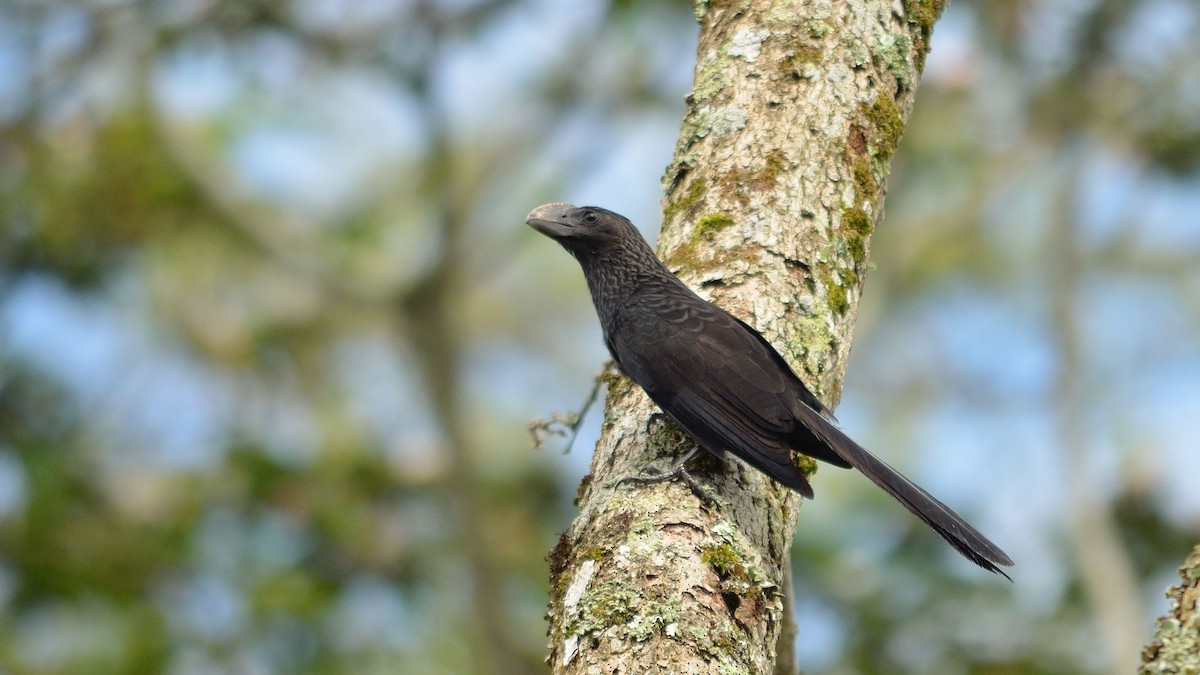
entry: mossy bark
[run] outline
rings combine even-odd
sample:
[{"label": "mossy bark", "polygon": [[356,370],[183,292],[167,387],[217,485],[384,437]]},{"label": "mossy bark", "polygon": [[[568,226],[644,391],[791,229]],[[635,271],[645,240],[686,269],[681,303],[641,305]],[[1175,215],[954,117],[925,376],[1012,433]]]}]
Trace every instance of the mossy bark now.
[{"label": "mossy bark", "polygon": [[1195,675],[1200,672],[1200,544],[1193,551],[1180,569],[1181,583],[1169,589],[1166,595],[1170,601],[1170,607],[1167,615],[1158,619],[1153,640],[1143,651],[1142,664],[1138,671],[1139,675]]},{"label": "mossy bark", "polygon": [[[908,116],[940,2],[863,0],[708,0],[695,5],[701,26],[697,66],[675,156],[664,177],[664,222],[658,253],[687,284],[763,332],[830,408],[838,401],[873,229],[880,216],[889,162]],[[550,555],[549,660],[554,673],[766,673],[775,670],[776,648],[788,611],[783,589],[800,498],[736,461],[700,460],[694,471],[721,505],[705,505],[681,482],[617,486],[616,480],[674,460],[689,449],[691,441],[660,415],[644,393],[620,377],[608,392],[603,430],[579,499],[580,514]]]}]

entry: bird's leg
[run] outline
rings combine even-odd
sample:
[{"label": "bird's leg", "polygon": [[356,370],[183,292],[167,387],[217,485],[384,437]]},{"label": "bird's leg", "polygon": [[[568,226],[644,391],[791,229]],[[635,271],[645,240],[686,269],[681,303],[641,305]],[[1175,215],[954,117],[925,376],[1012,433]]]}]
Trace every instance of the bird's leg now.
[{"label": "bird's leg", "polygon": [[717,500],[708,493],[686,470],[686,464],[701,452],[701,447],[697,444],[681,459],[664,472],[649,466],[648,473],[640,476],[630,476],[619,479],[615,484],[632,483],[648,484],[660,482],[680,477],[695,495],[705,502],[712,504],[718,504]]}]

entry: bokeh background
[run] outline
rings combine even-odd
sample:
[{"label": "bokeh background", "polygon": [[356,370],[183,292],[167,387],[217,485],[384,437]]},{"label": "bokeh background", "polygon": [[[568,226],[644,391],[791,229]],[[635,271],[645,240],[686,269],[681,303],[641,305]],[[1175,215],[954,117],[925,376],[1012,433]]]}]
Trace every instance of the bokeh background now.
[{"label": "bokeh background", "polygon": [[[0,6],[0,673],[513,673],[542,671],[547,550],[576,513],[571,501],[598,431],[594,413],[569,455],[555,436],[533,449],[526,424],[578,409],[606,358],[581,276],[569,256],[522,224],[529,209],[551,199],[603,205],[628,215],[653,239],[659,225],[659,175],[669,161],[691,74],[697,31],[688,3],[621,0],[431,0],[240,2],[220,0],[1,1]],[[938,25],[915,112],[894,163],[885,218],[877,232],[839,419],[851,433],[964,513],[1017,559],[1013,584],[982,576],[865,481],[847,472],[822,471],[801,517],[794,554],[800,663],[811,673],[1128,673],[1177,566],[1200,536],[1200,61],[1194,57],[1200,10],[1189,0],[955,0]]]}]

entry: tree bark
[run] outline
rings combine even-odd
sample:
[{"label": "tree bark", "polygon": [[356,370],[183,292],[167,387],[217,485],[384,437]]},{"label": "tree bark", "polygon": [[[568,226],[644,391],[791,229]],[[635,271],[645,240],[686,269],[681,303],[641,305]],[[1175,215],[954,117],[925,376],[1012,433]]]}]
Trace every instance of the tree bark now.
[{"label": "tree bark", "polygon": [[1171,603],[1168,614],[1158,620],[1153,640],[1142,652],[1142,664],[1138,671],[1139,675],[1193,675],[1200,672],[1200,545],[1197,545],[1180,569],[1182,583],[1169,589],[1166,594]]},{"label": "tree bark", "polygon": [[[698,1],[695,11],[701,26],[697,63],[674,159],[664,177],[665,207],[658,254],[688,285],[754,326],[785,356],[814,392],[832,407],[839,397],[872,231],[882,205],[889,162],[910,112],[940,0],[823,0]],[[678,459],[693,443],[662,417],[641,390],[621,376],[612,376],[609,383],[602,434],[579,492],[580,513],[550,554],[549,661],[554,673],[772,673],[777,643],[789,611],[782,589],[801,498],[737,461],[701,460],[694,472],[721,503],[705,505],[680,482],[617,486],[617,480]]]}]

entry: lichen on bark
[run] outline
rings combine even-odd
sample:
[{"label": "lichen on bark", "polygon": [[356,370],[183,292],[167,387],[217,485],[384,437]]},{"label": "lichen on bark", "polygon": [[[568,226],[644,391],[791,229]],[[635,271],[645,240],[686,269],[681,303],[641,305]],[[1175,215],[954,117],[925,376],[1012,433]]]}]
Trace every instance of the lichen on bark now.
[{"label": "lichen on bark", "polygon": [[1139,675],[1195,675],[1200,672],[1200,545],[1197,544],[1180,570],[1181,582],[1168,590],[1166,594],[1170,602],[1169,612],[1158,620],[1153,640],[1143,651]]},{"label": "lichen on bark", "polygon": [[[695,4],[701,30],[694,79],[673,160],[663,177],[664,221],[657,252],[688,285],[757,328],[781,351],[813,391],[832,408],[838,399],[872,234],[884,199],[888,165],[911,107],[932,25],[941,3],[850,0],[707,0]],[[618,479],[675,460],[688,446],[642,392],[623,378],[611,378],[603,428],[579,502],[580,513],[551,555],[550,663],[555,673],[619,672],[766,673],[774,670],[777,643],[788,611],[783,589],[800,497],[734,460],[705,459],[693,464],[693,473],[720,502],[706,505],[679,481],[642,485],[617,484]]]}]

